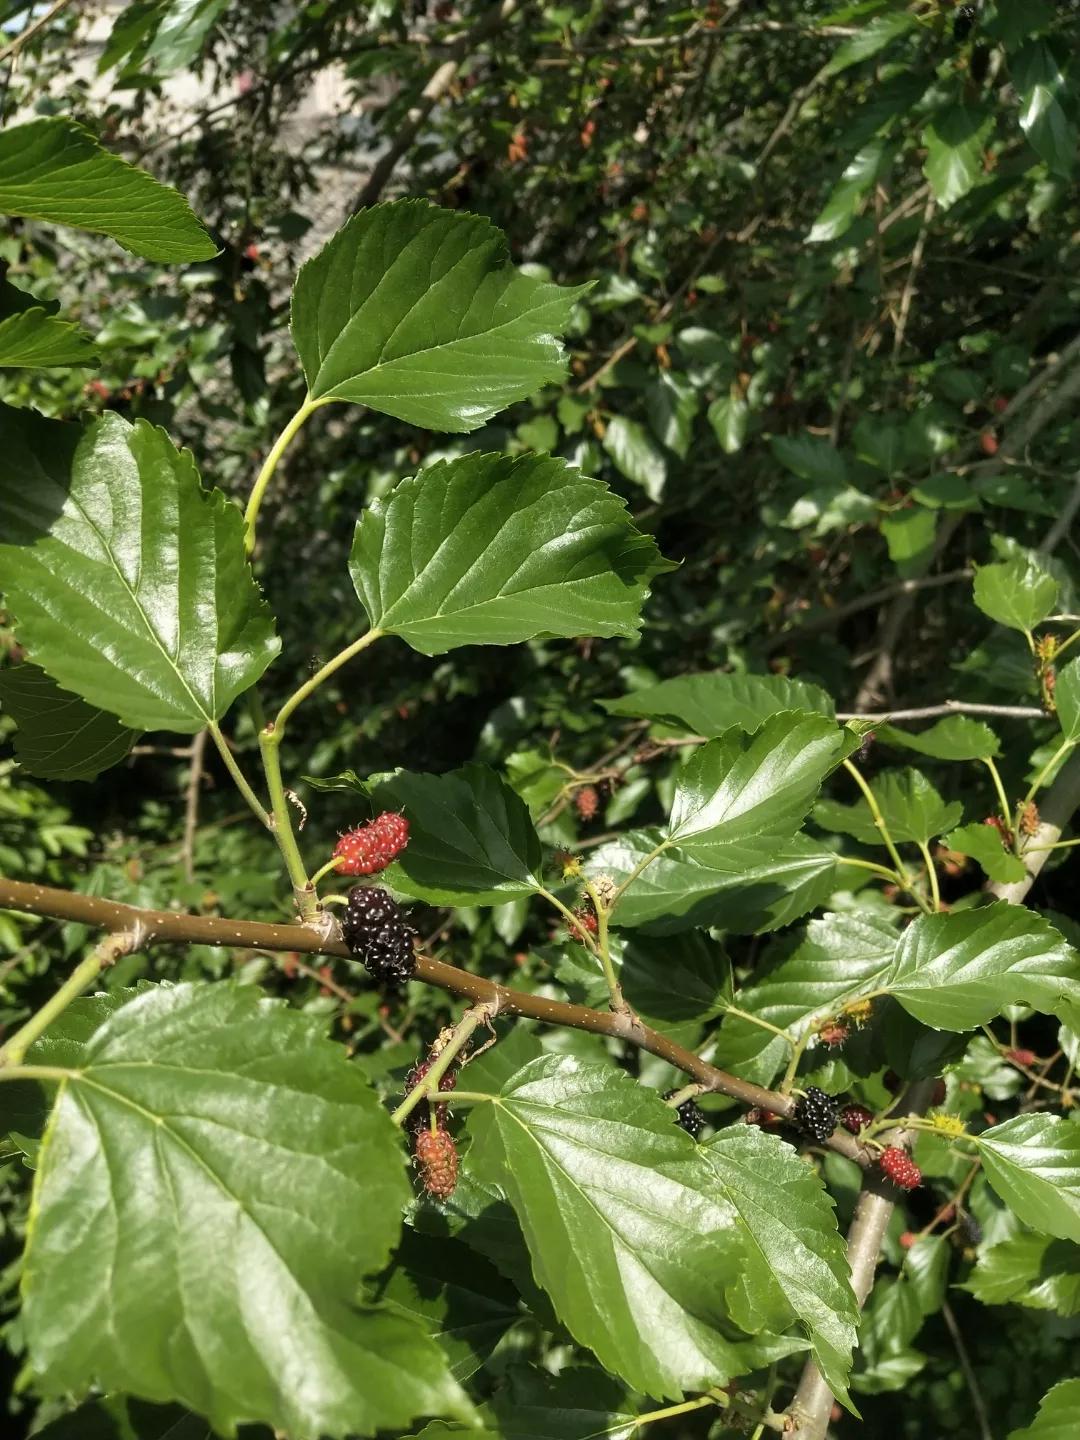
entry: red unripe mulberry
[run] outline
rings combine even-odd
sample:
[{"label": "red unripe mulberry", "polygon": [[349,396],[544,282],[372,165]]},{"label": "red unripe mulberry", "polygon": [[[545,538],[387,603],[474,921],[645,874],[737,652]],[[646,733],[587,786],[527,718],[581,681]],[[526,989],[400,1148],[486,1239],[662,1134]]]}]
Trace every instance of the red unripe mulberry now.
[{"label": "red unripe mulberry", "polygon": [[433,1131],[429,1128],[418,1131],[414,1139],[414,1156],[424,1190],[434,1198],[443,1200],[448,1199],[455,1189],[458,1170],[458,1156],[453,1138],[444,1128]]},{"label": "red unripe mulberry", "polygon": [[338,873],[345,875],[367,875],[377,873],[386,868],[407,845],[409,834],[409,823],[405,817],[395,812],[385,812],[373,820],[343,835],[335,847],[334,855],[340,862],[337,867]]}]

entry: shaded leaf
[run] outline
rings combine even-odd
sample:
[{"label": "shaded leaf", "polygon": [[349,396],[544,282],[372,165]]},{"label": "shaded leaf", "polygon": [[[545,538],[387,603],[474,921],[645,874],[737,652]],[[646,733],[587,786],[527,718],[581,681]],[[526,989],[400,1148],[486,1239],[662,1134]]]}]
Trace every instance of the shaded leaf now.
[{"label": "shaded leaf", "polygon": [[666,567],[652,539],[634,530],[623,501],[601,484],[551,456],[472,455],[437,463],[396,486],[386,501],[375,500],[358,521],[349,564],[352,581],[374,627],[401,636],[414,648],[431,656],[465,644],[509,644],[540,636],[634,636],[640,625],[640,613],[650,579]]},{"label": "shaded leaf", "polygon": [[1053,611],[1058,595],[1058,581],[1029,557],[978,567],[974,578],[973,597],[976,605],[993,620],[1012,629],[1028,633]]},{"label": "shaded leaf", "polygon": [[92,364],[97,359],[93,341],[74,324],[51,316],[43,307],[32,306],[17,313],[0,318],[0,368],[43,367]]},{"label": "shaded leaf", "polygon": [[646,431],[638,422],[622,416],[615,416],[607,424],[603,438],[603,445],[619,472],[629,480],[642,487],[652,502],[658,502],[663,494],[667,477],[667,462]]},{"label": "shaded leaf", "polygon": [[965,716],[956,715],[943,718],[925,731],[912,732],[890,725],[879,727],[875,732],[878,740],[891,745],[912,750],[936,759],[959,761],[992,758],[1000,755],[1000,743],[990,726]]},{"label": "shaded leaf", "polygon": [[678,774],[668,830],[669,840],[696,849],[738,839],[753,839],[766,834],[790,836],[804,819],[826,775],[839,763],[850,738],[827,717],[787,711],[770,716],[750,737],[735,729],[697,749]]},{"label": "shaded leaf", "polygon": [[766,719],[782,711],[817,712],[830,717],[834,714],[833,700],[819,686],[774,675],[745,675],[716,671],[682,676],[642,688],[616,699],[599,701],[609,714],[647,717],[683,727],[691,733],[715,739],[737,725],[747,732],[755,731]]},{"label": "shaded leaf", "polygon": [[980,823],[972,823],[953,830],[942,836],[942,842],[947,848],[975,859],[990,879],[1002,883],[1015,883],[1023,879],[1027,871],[1022,860],[1004,847],[1000,832],[995,827]]},{"label": "shaded leaf", "polygon": [[27,217],[106,234],[128,250],[145,258],[165,262],[190,262],[212,258],[218,250],[181,195],[102,147],[85,128],[67,117],[53,116],[6,128],[0,134],[0,213]]},{"label": "shaded leaf", "polygon": [[1052,49],[1046,41],[1033,40],[1009,57],[1010,72],[1021,101],[1020,125],[1032,147],[1053,173],[1065,177],[1070,176],[1075,164],[1077,144],[1077,128],[1068,116],[1061,100],[1069,95],[1069,87]]},{"label": "shaded leaf", "polygon": [[510,264],[504,234],[483,217],[441,209],[423,201],[403,200],[367,209],[354,216],[298,273],[292,297],[292,333],[313,401],[349,400],[431,430],[472,432],[515,400],[524,399],[565,372],[565,355],[556,335],[566,326],[573,304],[589,287],[564,288],[526,276]]},{"label": "shaded leaf", "polygon": [[[871,787],[891,837],[896,842],[926,843],[957,823],[963,813],[961,802],[945,802],[928,779],[919,771],[907,769],[902,771],[886,771],[875,777]],[[849,805],[825,798],[814,807],[814,819],[822,828],[849,834],[865,845],[884,845],[883,836],[865,802]]]},{"label": "shaded leaf", "polygon": [[362,1276],[386,1263],[409,1192],[398,1134],[359,1070],[319,1034],[316,1022],[237,983],[156,989],[126,1003],[99,1027],[60,1086],[35,1178],[34,1215],[25,1259],[23,1320],[31,1363],[43,1392],[53,1395],[95,1384],[157,1402],[180,1401],[226,1432],[241,1421],[261,1421],[301,1437],[338,1436],[402,1424],[417,1413],[468,1414],[468,1403],[449,1375],[439,1351],[414,1325],[389,1312],[358,1308],[353,1302]]},{"label": "shaded leaf", "polygon": [[943,208],[949,208],[971,190],[984,175],[983,156],[993,125],[993,117],[984,112],[970,109],[960,102],[949,106],[934,116],[923,135],[927,156],[923,169],[935,198]]},{"label": "shaded leaf", "polygon": [[542,851],[527,810],[519,796],[486,766],[472,763],[441,776],[403,772],[369,781],[368,792],[377,811],[401,810],[410,822],[409,843],[396,862],[383,873],[386,882],[407,893],[435,904],[500,904],[515,897],[534,893],[541,884]]},{"label": "shaded leaf", "polygon": [[140,69],[147,69],[160,78],[190,65],[199,55],[207,35],[225,7],[227,0],[166,0],[149,44],[140,58]]},{"label": "shaded leaf", "polygon": [[974,1137],[991,1187],[1025,1224],[1035,1230],[1064,1240],[1080,1241],[1080,1126],[1047,1113],[1019,1115]]},{"label": "shaded leaf", "polygon": [[891,151],[885,137],[875,137],[854,156],[845,168],[815,220],[807,238],[810,243],[822,243],[839,238],[850,228],[863,198],[878,178]]},{"label": "shaded leaf", "polygon": [[477,1371],[520,1314],[517,1292],[492,1265],[463,1244],[406,1230],[391,1266],[374,1287],[372,1298],[415,1320],[444,1350],[454,1379],[464,1381]]},{"label": "shaded leaf", "polygon": [[837,1230],[833,1202],[817,1172],[809,1168],[790,1145],[751,1126],[729,1126],[703,1147],[703,1154],[714,1170],[720,1194],[735,1208],[752,1237],[762,1264],[752,1263],[747,1275],[747,1287],[761,1287],[763,1263],[767,1283],[776,1286],[806,1328],[818,1363],[834,1395],[848,1404],[846,1382],[858,1325],[858,1313],[843,1242]]},{"label": "shaded leaf", "polygon": [[687,458],[693,431],[693,424],[700,407],[700,395],[683,375],[664,369],[647,393],[647,407],[650,425],[657,439],[682,459]]},{"label": "shaded leaf", "polygon": [[[73,1411],[59,1417],[35,1432],[34,1440],[214,1440],[214,1434],[206,1421],[181,1406],[156,1406],[124,1396],[117,1395],[86,1402]],[[271,1432],[263,1430],[258,1440],[268,1440]],[[255,1434],[248,1430],[243,1440],[255,1440]]]},{"label": "shaded leaf", "polygon": [[678,1129],[662,1100],[610,1065],[546,1055],[512,1076],[495,1102],[470,1113],[469,1128],[475,1137],[467,1165],[479,1178],[505,1187],[526,1235],[537,1280],[550,1295],[560,1319],[580,1343],[592,1349],[605,1368],[651,1396],[673,1396],[723,1383],[753,1356],[789,1354],[797,1342],[741,1336],[724,1297],[728,1287],[738,1290],[748,1250],[735,1211],[716,1197],[714,1174],[695,1144]]},{"label": "shaded leaf", "polygon": [[934,1028],[960,1032],[988,1022],[1011,1003],[1023,1002],[1042,1012],[1064,1015],[1080,1001],[1080,956],[1048,921],[1024,907],[998,901],[978,909],[918,917],[899,937],[893,965],[882,983],[911,1015]]},{"label": "shaded leaf", "polygon": [[900,36],[912,30],[917,24],[915,17],[903,10],[874,16],[859,28],[859,33],[839,47],[826,69],[826,75],[835,75],[878,54]]},{"label": "shaded leaf", "polygon": [[587,867],[590,874],[609,874],[621,884],[642,861],[657,852],[621,897],[613,916],[616,925],[628,927],[647,925],[659,935],[709,925],[736,933],[757,933],[786,925],[824,901],[836,887],[836,854],[801,834],[782,841],[768,836],[751,837],[723,845],[690,849],[665,845],[661,831],[635,830],[594,850]]},{"label": "shaded leaf", "polygon": [[986,1305],[1014,1303],[1028,1308],[1053,1311],[1068,1318],[1080,1312],[1080,1247],[1070,1242],[1025,1231],[993,1245],[982,1253],[962,1287]]},{"label": "shaded leaf", "polygon": [[493,1405],[499,1420],[499,1433],[503,1440],[628,1440],[636,1427],[636,1407],[623,1387],[598,1368],[575,1367],[561,1371],[557,1376],[531,1369],[516,1368],[510,1371],[508,1387],[495,1392]]},{"label": "shaded leaf", "polygon": [[1064,738],[1076,742],[1080,742],[1080,657],[1067,663],[1057,672],[1054,693],[1055,706]]},{"label": "shaded leaf", "polygon": [[15,720],[19,728],[14,739],[17,758],[25,769],[37,777],[64,780],[89,780],[122,760],[129,752],[140,732],[122,727],[115,717],[62,690],[45,672],[32,664],[26,663],[0,671],[0,707]]},{"label": "shaded leaf", "polygon": [[[835,1015],[845,1002],[878,988],[892,961],[896,946],[896,931],[888,924],[867,914],[828,914],[809,922],[802,942],[759,971],[751,984],[740,989],[735,999],[739,1008],[795,1035]],[[729,1015],[722,1024],[718,1040],[717,1063],[741,1070],[756,1061],[755,1078],[766,1084],[791,1054],[786,1042],[738,1015]]]},{"label": "shaded leaf", "polygon": [[749,407],[746,400],[733,386],[729,394],[712,402],[709,407],[707,417],[717,439],[725,453],[730,455],[738,452],[744,444],[748,427]]},{"label": "shaded leaf", "polygon": [[1038,1412],[1032,1425],[1021,1430],[1012,1430],[1006,1440],[1073,1440],[1080,1426],[1080,1377],[1062,1381],[1053,1387],[1041,1400]]},{"label": "shaded leaf", "polygon": [[177,451],[163,431],[140,419],[133,426],[114,413],[104,415],[86,430],[25,411],[3,410],[5,445],[0,461],[0,551],[6,596],[24,646],[61,687],[118,717],[128,728],[193,733],[223,716],[235,698],[257,680],[280,649],[269,612],[256,587],[244,550],[242,516],[220,491],[205,492],[189,451]]}]

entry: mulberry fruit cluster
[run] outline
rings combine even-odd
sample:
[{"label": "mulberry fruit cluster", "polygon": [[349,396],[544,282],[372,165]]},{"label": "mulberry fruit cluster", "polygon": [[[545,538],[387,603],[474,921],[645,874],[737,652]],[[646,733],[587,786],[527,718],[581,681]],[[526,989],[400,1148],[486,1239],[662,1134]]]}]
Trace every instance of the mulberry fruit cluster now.
[{"label": "mulberry fruit cluster", "polygon": [[864,1106],[856,1104],[850,1104],[843,1109],[840,1115],[840,1122],[844,1128],[851,1133],[857,1135],[864,1128],[872,1123],[875,1117],[873,1112]]},{"label": "mulberry fruit cluster", "polygon": [[404,816],[394,812],[384,812],[371,821],[343,835],[335,846],[334,858],[340,860],[336,870],[343,875],[370,875],[384,870],[408,844],[409,825]]},{"label": "mulberry fruit cluster", "polygon": [[825,1143],[834,1132],[839,1116],[839,1106],[835,1098],[816,1087],[810,1086],[797,1102],[792,1117],[797,1127],[819,1143]]},{"label": "mulberry fruit cluster", "polygon": [[348,894],[348,904],[341,917],[342,936],[349,950],[365,967],[374,980],[381,985],[393,988],[399,987],[415,973],[416,965],[413,931],[400,908],[384,890],[373,887],[355,886]]},{"label": "mulberry fruit cluster", "polygon": [[417,1131],[413,1141],[413,1154],[424,1190],[435,1199],[444,1200],[449,1198],[455,1189],[458,1170],[458,1155],[453,1137],[444,1129],[425,1128]]},{"label": "mulberry fruit cluster", "polygon": [[[426,1059],[416,1064],[407,1074],[404,1082],[405,1092],[409,1093],[423,1080],[430,1070],[436,1056],[430,1054]],[[425,1100],[416,1106],[405,1122],[411,1131],[423,1127],[430,1128],[431,1103]],[[455,1088],[457,1081],[457,1069],[451,1068],[439,1078],[438,1089],[442,1092],[449,1092]],[[443,1105],[435,1105],[437,1124],[441,1127],[445,1125],[447,1107]]]},{"label": "mulberry fruit cluster", "polygon": [[879,1164],[882,1171],[894,1184],[905,1190],[912,1190],[920,1186],[922,1182],[921,1172],[906,1150],[896,1147],[889,1147],[884,1150],[879,1158]]},{"label": "mulberry fruit cluster", "polygon": [[[691,1097],[675,1108],[676,1122],[680,1128],[696,1140],[707,1122],[705,1114]],[[668,1100],[678,1092],[672,1090],[665,1094],[664,1099]]]},{"label": "mulberry fruit cluster", "polygon": [[598,931],[598,922],[596,914],[591,908],[582,906],[573,911],[573,915],[578,924],[570,927],[570,938],[580,944],[584,944],[585,940],[582,931],[586,932],[590,935],[596,935]]},{"label": "mulberry fruit cluster", "polygon": [[591,821],[597,813],[599,804],[598,792],[594,786],[587,785],[575,791],[574,802],[579,818],[584,822]]}]

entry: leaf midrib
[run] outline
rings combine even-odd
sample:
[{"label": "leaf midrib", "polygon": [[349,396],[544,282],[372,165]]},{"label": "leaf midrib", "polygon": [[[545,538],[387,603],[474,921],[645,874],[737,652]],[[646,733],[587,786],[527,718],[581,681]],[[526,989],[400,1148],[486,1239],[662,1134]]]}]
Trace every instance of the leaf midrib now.
[{"label": "leaf midrib", "polygon": [[[69,497],[88,529],[94,534],[105,553],[121,585],[128,595],[133,608],[143,623],[152,642],[191,700],[196,712],[209,725],[214,715],[204,707],[193,691],[178,665],[166,649],[134,591],[118,564],[112,548],[95,523],[91,520],[78,496],[68,490]],[[211,671],[211,711],[216,710],[217,659]],[[144,496],[145,490],[138,461],[131,450],[128,436],[123,438],[138,472],[140,496]],[[182,615],[178,604],[177,609],[178,626],[177,649],[181,649]],[[139,554],[140,568],[144,559],[144,548],[140,541]],[[62,541],[56,540],[70,553],[75,553],[71,546]],[[136,682],[144,693],[154,694],[141,682]],[[216,565],[216,523],[213,527]],[[123,672],[129,680],[135,679],[129,672]],[[179,483],[175,488],[179,495]]]}]

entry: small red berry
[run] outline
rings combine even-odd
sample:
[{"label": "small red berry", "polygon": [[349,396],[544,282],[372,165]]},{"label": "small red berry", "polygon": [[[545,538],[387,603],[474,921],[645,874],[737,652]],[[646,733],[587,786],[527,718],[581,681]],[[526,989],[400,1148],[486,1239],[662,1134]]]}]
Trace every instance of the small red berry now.
[{"label": "small red berry", "polygon": [[442,1200],[448,1199],[456,1186],[458,1167],[458,1157],[453,1137],[444,1129],[428,1129],[419,1130],[414,1137],[414,1156],[424,1189],[434,1198]]},{"label": "small red berry", "polygon": [[371,822],[372,830],[381,837],[386,848],[392,851],[395,856],[406,847],[409,837],[409,821],[399,812],[383,812]]},{"label": "small red berry", "polygon": [[597,813],[599,802],[598,794],[596,788],[590,784],[576,791],[574,801],[579,818],[586,822],[591,821]]},{"label": "small red berry", "polygon": [[843,1045],[848,1038],[850,1033],[849,1027],[841,1022],[837,1021],[830,1021],[819,1029],[819,1037],[824,1044],[830,1047],[837,1047]]},{"label": "small red berry", "polygon": [[385,812],[373,820],[343,835],[335,846],[334,857],[340,860],[337,870],[341,875],[368,875],[380,872],[406,847],[409,835],[409,825],[405,817],[394,812]]},{"label": "small red berry", "polygon": [[1006,396],[998,395],[993,398],[991,403],[991,407],[996,414],[1002,414],[1008,408],[1009,402]]},{"label": "small red berry", "polygon": [[571,938],[580,943],[585,944],[582,929],[591,935],[596,935],[598,931],[598,920],[593,910],[582,907],[572,912],[578,924],[570,928]]},{"label": "small red berry", "polygon": [[1035,1053],[1029,1049],[1012,1049],[1005,1052],[1005,1058],[1014,1064],[1021,1066],[1031,1067],[1036,1063],[1037,1057]]},{"label": "small red berry", "polygon": [[915,1243],[918,1237],[915,1233],[908,1231],[904,1231],[899,1238],[900,1247],[906,1250],[910,1249]]},{"label": "small red berry", "polygon": [[853,1104],[844,1108],[840,1115],[840,1122],[844,1128],[853,1134],[857,1134],[864,1128],[873,1122],[875,1117],[872,1111],[861,1105]]},{"label": "small red berry", "polygon": [[897,1147],[888,1147],[881,1154],[878,1162],[883,1173],[895,1184],[903,1190],[913,1190],[922,1184],[921,1171],[906,1151]]},{"label": "small red berry", "polygon": [[995,456],[999,448],[999,443],[995,434],[988,430],[981,433],[979,439],[980,447],[985,455],[989,457]]}]

